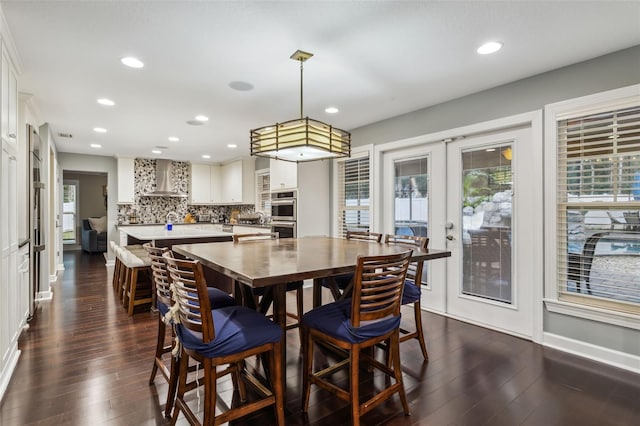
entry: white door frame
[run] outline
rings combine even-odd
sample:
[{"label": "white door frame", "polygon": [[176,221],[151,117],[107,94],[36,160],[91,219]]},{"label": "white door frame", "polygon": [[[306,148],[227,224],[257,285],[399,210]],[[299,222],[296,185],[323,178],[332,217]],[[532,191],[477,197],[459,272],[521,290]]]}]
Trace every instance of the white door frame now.
[{"label": "white door frame", "polygon": [[[532,228],[538,230],[530,244],[527,256],[531,264],[532,282],[536,283],[532,290],[532,301],[533,329],[530,336],[534,342],[542,342],[543,321],[543,291],[544,287],[543,260],[543,244],[544,238],[543,215],[543,147],[542,110],[537,110],[498,119],[386,143],[374,146],[372,175],[373,179],[372,189],[377,193],[372,198],[372,211],[377,212],[382,212],[382,205],[384,185],[383,158],[384,154],[391,151],[435,143],[448,142],[467,136],[523,126],[531,127],[531,148],[527,154],[527,160],[531,162],[532,168],[536,172],[528,178],[540,184],[533,185],[532,192],[528,195],[536,207],[535,211],[529,212],[527,220]],[[444,223],[434,223],[430,228],[432,241],[444,241],[445,233]],[[383,214],[376,214],[372,226],[374,231],[382,232],[385,228]],[[436,312],[448,315],[440,307],[446,307],[446,295],[444,300],[431,300],[430,304]],[[446,282],[446,272],[443,276],[429,276],[430,280]],[[431,173],[445,173],[437,170],[438,164],[432,164]],[[434,208],[446,208],[433,205],[430,209],[430,215]]]}]

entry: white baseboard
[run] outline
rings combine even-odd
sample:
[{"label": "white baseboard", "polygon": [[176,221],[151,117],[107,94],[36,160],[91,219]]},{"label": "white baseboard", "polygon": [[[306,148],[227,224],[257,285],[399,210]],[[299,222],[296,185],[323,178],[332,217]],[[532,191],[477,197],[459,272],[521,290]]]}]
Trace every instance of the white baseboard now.
[{"label": "white baseboard", "polygon": [[50,288],[48,291],[37,292],[35,301],[45,301],[52,300],[53,294],[53,293]]},{"label": "white baseboard", "polygon": [[49,278],[49,282],[52,283],[56,282],[57,278],[57,273],[53,275],[50,275]]},{"label": "white baseboard", "polygon": [[542,345],[555,349],[620,368],[640,374],[640,356],[630,354],[595,345],[554,334],[544,332]]},{"label": "white baseboard", "polygon": [[4,394],[7,388],[9,383],[18,361],[21,352],[17,348],[17,344],[10,349],[10,355],[4,368],[0,372],[0,400],[2,400]]}]

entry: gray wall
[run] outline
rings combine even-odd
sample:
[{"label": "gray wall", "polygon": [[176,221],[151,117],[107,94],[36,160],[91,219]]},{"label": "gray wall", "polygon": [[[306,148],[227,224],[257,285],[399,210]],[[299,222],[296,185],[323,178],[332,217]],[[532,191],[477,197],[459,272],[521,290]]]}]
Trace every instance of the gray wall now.
[{"label": "gray wall", "polygon": [[103,186],[107,185],[107,174],[92,174],[70,173],[65,171],[63,176],[64,180],[78,180],[78,220],[90,217],[99,217],[107,215],[107,208],[105,204],[105,199],[103,195]]},{"label": "gray wall", "polygon": [[[376,144],[399,140],[531,111],[541,109],[547,104],[640,83],[640,45],[624,50],[477,93],[352,130],[353,145]],[[581,341],[640,356],[640,331],[544,311],[544,331]]]}]

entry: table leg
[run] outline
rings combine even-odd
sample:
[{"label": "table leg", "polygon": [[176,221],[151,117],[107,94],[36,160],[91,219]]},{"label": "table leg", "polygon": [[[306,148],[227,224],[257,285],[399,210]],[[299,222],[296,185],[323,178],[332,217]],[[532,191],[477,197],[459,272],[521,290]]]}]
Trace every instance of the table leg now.
[{"label": "table leg", "polygon": [[287,316],[286,315],[286,283],[274,285],[273,292],[273,314],[274,316],[273,320],[282,328],[283,332],[281,357],[282,373],[282,386],[284,397],[284,405],[286,409],[286,354],[287,350],[286,337],[287,332],[286,327]]},{"label": "table leg", "polygon": [[313,306],[314,308],[318,307],[322,305],[322,287],[321,280],[323,279],[315,278],[313,281]]}]

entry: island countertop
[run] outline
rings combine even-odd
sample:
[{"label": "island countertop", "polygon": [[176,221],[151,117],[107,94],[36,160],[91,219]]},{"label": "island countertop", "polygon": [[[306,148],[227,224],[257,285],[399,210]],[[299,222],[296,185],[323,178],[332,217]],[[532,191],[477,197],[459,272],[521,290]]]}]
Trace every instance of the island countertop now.
[{"label": "island countertop", "polygon": [[193,227],[174,226],[171,231],[166,230],[166,228],[158,226],[120,226],[119,230],[129,236],[141,241],[150,240],[184,239],[195,238],[231,237],[231,233],[214,230],[204,229],[200,229]]}]

